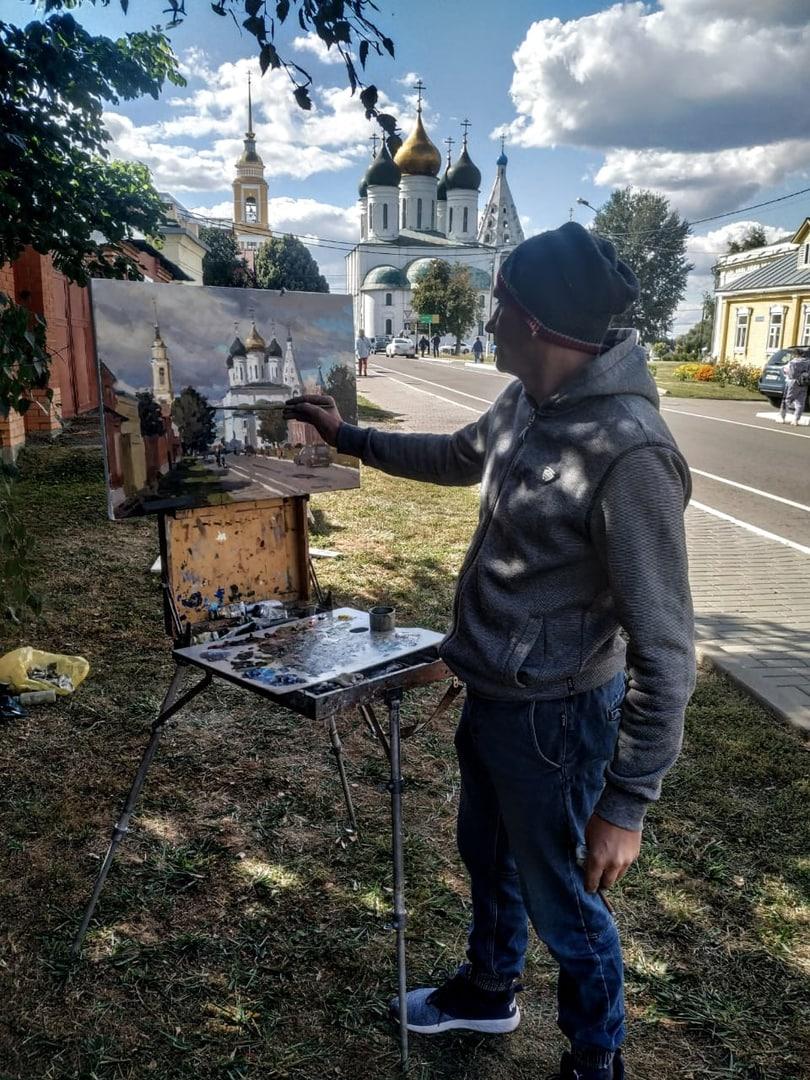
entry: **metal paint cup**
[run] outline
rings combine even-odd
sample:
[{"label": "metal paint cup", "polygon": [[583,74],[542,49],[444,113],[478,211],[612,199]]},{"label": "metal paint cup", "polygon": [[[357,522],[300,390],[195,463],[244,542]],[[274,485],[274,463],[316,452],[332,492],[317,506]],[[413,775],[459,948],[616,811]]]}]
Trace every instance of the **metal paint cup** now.
[{"label": "metal paint cup", "polygon": [[395,630],[395,607],[387,605],[378,605],[369,610],[369,627],[372,632],[389,632]]}]

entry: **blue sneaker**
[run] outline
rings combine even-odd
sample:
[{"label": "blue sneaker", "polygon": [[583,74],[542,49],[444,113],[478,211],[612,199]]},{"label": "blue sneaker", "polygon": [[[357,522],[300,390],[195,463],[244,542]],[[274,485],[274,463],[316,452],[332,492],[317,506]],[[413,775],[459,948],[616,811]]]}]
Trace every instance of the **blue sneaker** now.
[{"label": "blue sneaker", "polygon": [[612,1063],[604,1068],[585,1068],[576,1066],[572,1054],[568,1052],[564,1053],[561,1062],[560,1071],[548,1080],[625,1080],[625,1071],[621,1051],[617,1050],[614,1055]]},{"label": "blue sneaker", "polygon": [[[492,1034],[500,1034],[513,1031],[519,1025],[521,1017],[515,998],[516,986],[500,991],[486,991],[479,988],[468,977],[468,968],[464,966],[438,988],[418,988],[407,993],[407,1027],[409,1031],[422,1034],[433,1034],[455,1029],[461,1029]],[[390,1002],[390,1011],[395,1020],[399,1020],[399,1003],[397,997]]]}]

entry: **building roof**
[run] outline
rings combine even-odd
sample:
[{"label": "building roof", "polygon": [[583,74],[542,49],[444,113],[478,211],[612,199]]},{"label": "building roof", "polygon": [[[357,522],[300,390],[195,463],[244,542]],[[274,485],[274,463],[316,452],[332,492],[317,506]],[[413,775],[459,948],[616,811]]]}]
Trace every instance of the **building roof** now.
[{"label": "building roof", "polygon": [[481,183],[481,175],[480,171],[470,158],[465,140],[461,154],[449,169],[446,175],[446,191],[457,190],[468,190],[479,191]]},{"label": "building roof", "polygon": [[366,275],[363,282],[362,288],[366,289],[386,287],[391,288],[409,288],[409,283],[403,271],[391,265],[380,265],[371,269]]},{"label": "building roof", "polygon": [[416,126],[397,151],[394,160],[403,174],[429,176],[436,177],[441,167],[442,159],[440,152],[427,135],[422,122],[421,107],[417,110]]},{"label": "building roof", "polygon": [[810,266],[799,268],[797,264],[797,251],[795,248],[782,256],[771,261],[758,269],[734,279],[724,288],[719,289],[718,292],[741,292],[799,286],[810,286]]},{"label": "building roof", "polygon": [[401,178],[401,171],[390,155],[386,142],[383,140],[379,151],[366,172],[363,183],[368,187],[372,185],[394,187],[398,186]]},{"label": "building roof", "polygon": [[433,258],[419,258],[410,263],[405,272],[409,283],[413,285],[419,282],[429,271],[432,265],[436,260]]}]

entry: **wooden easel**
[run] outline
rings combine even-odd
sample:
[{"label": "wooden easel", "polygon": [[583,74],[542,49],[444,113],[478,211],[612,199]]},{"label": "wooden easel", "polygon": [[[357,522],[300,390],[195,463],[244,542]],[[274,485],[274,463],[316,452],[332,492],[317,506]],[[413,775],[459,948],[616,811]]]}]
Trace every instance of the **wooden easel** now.
[{"label": "wooden easel", "polygon": [[[174,674],[151,728],[151,734],[113,832],[71,949],[71,957],[77,958],[114,859],[116,849],[129,831],[131,818],[166,725],[218,677],[229,678],[206,669],[195,684],[181,693],[183,676],[194,663],[178,651],[191,644],[195,634],[207,629],[211,606],[272,600],[316,604],[321,611],[331,606],[331,599],[322,594],[308,556],[307,495],[160,514],[159,523],[161,567],[166,632],[173,639]],[[416,734],[446,710],[462,689],[433,649],[413,656],[397,671],[370,669],[361,683],[335,688],[333,683],[284,694],[256,686],[246,687],[235,678],[229,680],[305,717],[326,722],[347,809],[348,830],[357,833],[357,822],[336,721],[339,714],[357,710],[388,758],[392,845],[393,895],[392,927],[395,931],[398,984],[400,1057],[404,1069],[408,1060],[405,935],[404,868],[402,805],[401,740]],[[438,707],[423,722],[402,729],[399,709],[406,689],[448,679],[453,679]],[[388,711],[387,732],[374,712],[374,699],[383,699]]]}]

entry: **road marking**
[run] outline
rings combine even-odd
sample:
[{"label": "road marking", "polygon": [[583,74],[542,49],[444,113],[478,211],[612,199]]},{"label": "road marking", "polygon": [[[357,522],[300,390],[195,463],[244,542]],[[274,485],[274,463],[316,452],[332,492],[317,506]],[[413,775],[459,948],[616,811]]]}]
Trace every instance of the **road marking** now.
[{"label": "road marking", "polygon": [[810,555],[810,548],[787,538],[760,528],[750,523],[746,522],[699,502],[692,500],[689,505],[727,522],[731,523],[756,535],[782,544],[806,555]]},{"label": "road marking", "polygon": [[719,417],[711,416],[665,407],[660,411],[673,413],[677,415],[685,415],[715,422],[720,422],[734,425],[747,427],[762,432],[774,433],[778,435],[789,435],[802,438],[810,438],[810,435],[804,435],[795,431],[787,431],[784,426],[774,427],[766,427]]},{"label": "road marking", "polygon": [[806,512],[810,513],[810,506],[773,494],[755,488],[690,466],[690,472],[707,478],[739,489],[758,496],[763,497]]},{"label": "road marking", "polygon": [[291,486],[280,481],[278,481],[275,487],[272,487],[234,465],[230,465],[231,470],[239,474],[269,491],[277,496],[283,495],[283,491],[279,491],[278,488],[286,489],[292,494],[296,495],[301,494],[300,488]]},{"label": "road marking", "polygon": [[[771,411],[769,412],[759,412],[755,414],[757,418],[768,420],[775,423],[780,415],[781,414],[775,411]],[[798,421],[798,426],[806,427],[810,426],[810,417],[804,416]]]},{"label": "road marking", "polygon": [[473,412],[478,416],[482,415],[482,411],[475,408],[424,390],[411,384],[395,378],[389,374],[385,376],[392,382],[403,386],[414,392],[418,392],[457,407]]},{"label": "road marking", "polygon": [[[395,374],[401,374],[408,378],[457,394],[489,405],[493,404],[493,399],[485,399],[465,392],[459,391],[445,384],[440,384],[405,373],[397,372]],[[378,366],[378,370],[388,373],[394,370]]]}]

